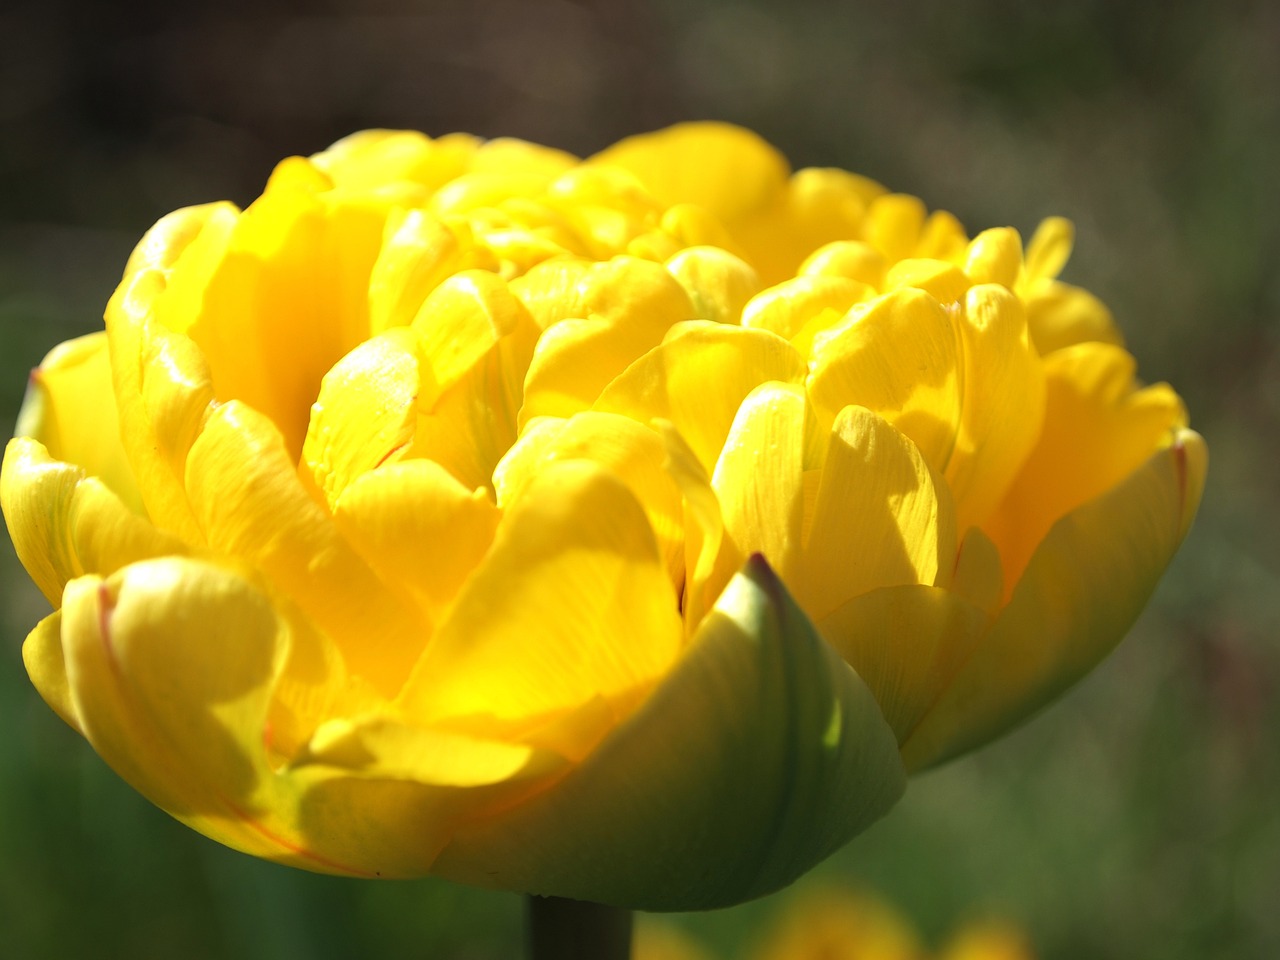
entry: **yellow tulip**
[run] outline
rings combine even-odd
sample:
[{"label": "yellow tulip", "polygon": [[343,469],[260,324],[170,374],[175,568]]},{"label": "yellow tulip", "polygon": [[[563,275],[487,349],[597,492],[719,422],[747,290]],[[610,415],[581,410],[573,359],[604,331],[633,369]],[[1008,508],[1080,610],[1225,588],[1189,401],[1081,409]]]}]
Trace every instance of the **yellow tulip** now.
[{"label": "yellow tulip", "polygon": [[140,241],[106,310],[106,330],[57,347],[36,372],[0,478],[0,502],[20,559],[55,609],[27,638],[23,657],[38,691],[127,781],[176,818],[237,850],[311,869],[365,876],[437,875],[482,885],[656,910],[731,904],[782,887],[887,811],[903,790],[906,773],[994,737],[1088,671],[1127,630],[1187,529],[1204,483],[1205,449],[1168,386],[1140,387],[1103,306],[1055,279],[1072,243],[1066,221],[1046,221],[1025,254],[1011,229],[966,236],[955,219],[840,170],[796,171],[750,132],[697,123],[625,141],[586,161],[520,141],[370,131],[281,164],[247,210],[220,203],[171,213]]}]

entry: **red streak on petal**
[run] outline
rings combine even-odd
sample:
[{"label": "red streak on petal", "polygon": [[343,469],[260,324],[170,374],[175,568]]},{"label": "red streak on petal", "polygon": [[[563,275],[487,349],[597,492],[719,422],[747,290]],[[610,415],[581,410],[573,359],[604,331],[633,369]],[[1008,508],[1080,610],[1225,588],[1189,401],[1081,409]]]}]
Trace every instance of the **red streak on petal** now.
[{"label": "red streak on petal", "polygon": [[111,637],[110,617],[114,610],[114,605],[108,585],[104,582],[99,585],[98,592],[98,622],[100,637],[106,658],[113,673],[119,679],[120,673],[119,666]]},{"label": "red streak on petal", "polygon": [[[376,873],[356,868],[325,857],[288,840],[275,833],[256,820],[219,790],[210,787],[215,797],[238,819],[255,832],[272,843],[300,857],[339,872],[370,878],[378,876]],[[128,703],[127,686],[121,673],[111,637],[110,618],[115,606],[109,589],[104,581],[98,588],[99,608],[98,612],[100,636],[106,660],[119,686],[119,695]],[[268,722],[264,729],[264,743],[269,745],[272,725]],[[141,719],[135,711],[135,719]]]},{"label": "red streak on petal", "polygon": [[370,878],[378,876],[375,872],[355,868],[323,856],[292,842],[270,830],[219,792],[217,796],[244,824],[272,843],[305,859],[340,872]]},{"label": "red streak on petal", "polygon": [[379,459],[375,465],[374,469],[383,465],[395,455],[400,452],[408,448],[412,442],[412,439],[395,447],[390,450]]}]

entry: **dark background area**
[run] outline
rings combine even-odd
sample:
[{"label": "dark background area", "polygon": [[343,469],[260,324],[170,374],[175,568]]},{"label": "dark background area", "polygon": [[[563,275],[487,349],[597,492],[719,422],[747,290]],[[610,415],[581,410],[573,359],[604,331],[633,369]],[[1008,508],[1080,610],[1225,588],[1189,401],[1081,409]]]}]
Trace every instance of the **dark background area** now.
[{"label": "dark background area", "polygon": [[[281,157],[316,151],[352,130],[376,126],[520,136],[588,155],[627,134],[694,117],[734,120],[760,131],[799,165],[841,165],[957,213],[971,230],[1010,223],[1028,236],[1041,217],[1059,213],[1075,220],[1079,239],[1065,278],[1092,289],[1112,307],[1146,378],[1174,382],[1211,447],[1210,480],[1200,518],[1147,613],[1115,656],[1062,702],[1003,743],[916,780],[900,807],[816,873],[879,891],[906,911],[933,942],[969,916],[997,914],[1020,924],[1044,958],[1253,958],[1280,956],[1280,748],[1280,649],[1280,336],[1280,6],[1263,2],[892,3],[564,2],[231,3],[180,17],[174,3],[9,2],[0,15],[0,432],[10,433],[28,371],[55,342],[95,328],[132,245],[152,221],[175,207],[222,198],[249,203]],[[3,540],[0,556],[0,953],[17,958],[512,957],[519,927],[519,898],[428,881],[372,884],[307,875],[233,854],[182,828],[130,791],[38,699],[21,668],[20,641],[46,608]],[[786,903],[787,895],[678,922],[721,949],[739,949]]]}]

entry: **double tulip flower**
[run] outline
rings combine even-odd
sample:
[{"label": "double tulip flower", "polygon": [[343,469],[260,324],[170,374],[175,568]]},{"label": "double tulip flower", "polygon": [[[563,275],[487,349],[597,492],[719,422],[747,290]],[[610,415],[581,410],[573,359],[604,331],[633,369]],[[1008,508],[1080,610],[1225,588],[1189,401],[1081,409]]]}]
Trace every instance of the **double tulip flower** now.
[{"label": "double tulip flower", "polygon": [[968,236],[953,217],[842,170],[798,170],[749,131],[696,123],[626,140],[587,161],[520,141],[368,131],[279,166],[247,210],[221,202],[165,216],[140,242],[106,311],[106,329],[55,348],[36,373],[3,466],[0,499],[19,557],[55,609],[27,637],[23,658],[40,695],[134,787],[193,829],[250,854],[315,870],[363,876],[437,875],[481,885],[655,910],[725,906],[782,887],[883,814],[903,792],[906,774],[989,741],[1074,682],[1110,651],[1138,614],[1190,524],[1204,483],[1205,449],[1168,385],[1142,386],[1103,305],[1056,278],[1073,244],[1068,222],[1046,220],[1026,248],[1010,228]]}]

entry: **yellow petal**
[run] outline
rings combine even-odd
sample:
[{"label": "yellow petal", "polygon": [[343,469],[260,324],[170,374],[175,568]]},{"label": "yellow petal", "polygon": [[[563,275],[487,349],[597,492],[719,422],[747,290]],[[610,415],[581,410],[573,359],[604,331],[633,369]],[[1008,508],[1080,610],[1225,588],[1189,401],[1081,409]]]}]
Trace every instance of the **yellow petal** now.
[{"label": "yellow petal", "polygon": [[78,732],[83,732],[67,677],[61,639],[61,610],[56,610],[38,623],[23,642],[22,653],[24,665],[33,684],[45,702],[69,725]]},{"label": "yellow petal", "polygon": [[[281,165],[264,193],[216,243],[201,244],[210,227],[186,250],[174,265],[156,317],[171,330],[187,333],[199,346],[207,362],[217,396],[222,400],[241,399],[274,419],[294,454],[301,450],[310,404],[315,399],[321,378],[337,360],[369,335],[368,283],[381,243],[387,205],[374,197],[340,192],[323,195],[298,177],[328,179],[299,158]],[[288,172],[306,169],[306,177]]]},{"label": "yellow petal", "polygon": [[783,887],[879,817],[895,802],[905,786],[894,738],[861,680],[819,637],[764,562],[756,558],[731,582],[682,658],[642,707],[552,788],[496,818],[461,828],[437,861],[434,873],[471,884],[569,897],[650,910],[692,910],[733,904]]},{"label": "yellow petal", "polygon": [[1171,430],[1186,423],[1186,413],[1178,396],[1165,384],[1136,389],[1134,359],[1121,348],[1097,343],[1085,343],[1061,350],[1045,358],[1045,410],[1039,438],[1001,504],[983,526],[1000,551],[1009,592],[1034,550],[1054,523],[1076,507],[1107,491],[1133,472],[1168,438]]},{"label": "yellow petal", "polygon": [[682,642],[677,603],[644,512],[621,481],[593,464],[575,461],[546,470],[505,514],[488,557],[467,583],[448,617],[440,626],[400,697],[401,708],[419,723],[448,722],[457,729],[484,735],[519,737],[599,698],[612,706],[613,723],[668,669]]},{"label": "yellow petal", "polygon": [[1023,268],[1023,260],[1021,238],[1017,231],[1009,227],[985,229],[969,244],[964,270],[974,284],[997,284],[1012,290]]},{"label": "yellow petal", "polygon": [[[416,876],[426,872],[457,821],[518,800],[555,769],[555,761],[525,748],[479,742],[454,735],[415,728],[378,716],[321,725],[301,756],[288,766],[272,766],[267,755],[273,732],[273,687],[289,674],[301,648],[324,644],[302,621],[285,617],[265,595],[231,571],[192,560],[160,560],[131,566],[110,579],[84,578],[69,586],[61,636],[72,700],[87,738],[110,765],[149,799],[196,830],[235,849],[313,871],[371,876]],[[312,685],[335,679],[311,676]]]},{"label": "yellow petal", "polygon": [[963,395],[959,432],[944,474],[956,503],[957,529],[962,533],[974,525],[982,523],[1003,497],[1038,438],[1044,413],[1044,378],[1041,361],[1031,345],[1021,302],[1003,286],[984,284],[971,288],[956,322],[963,346]]},{"label": "yellow petal", "polygon": [[904,746],[903,755],[910,769],[918,769],[981,745],[1048,702],[1093,668],[1120,640],[1138,616],[1189,527],[1202,493],[1207,457],[1202,439],[1192,431],[1179,430],[1171,446],[1155,453],[1115,487],[1060,519],[1040,544],[994,626]]},{"label": "yellow petal", "polygon": [[796,275],[798,267],[812,251],[830,242],[850,239],[860,234],[868,204],[885,190],[873,181],[834,169],[808,168],[796,172],[773,203],[759,207],[752,215],[729,222],[731,230],[766,285],[776,284]]},{"label": "yellow petal", "polygon": [[795,574],[787,576],[805,610],[818,622],[849,599],[880,587],[906,584],[947,585],[955,558],[956,537],[948,492],[913,444],[882,418],[861,407],[845,407],[836,418],[811,517],[807,519],[808,537]]},{"label": "yellow petal", "polygon": [[832,326],[856,303],[866,299],[874,293],[866,284],[843,277],[815,275],[796,277],[766,289],[751,299],[743,309],[741,323],[745,327],[767,330],[789,340],[794,340],[808,324],[820,317],[824,322],[819,327]]},{"label": "yellow petal", "polygon": [[883,255],[890,264],[910,256],[915,252],[925,220],[925,208],[923,202],[914,196],[902,194],[885,194],[873,200],[869,206],[864,227],[865,240]]},{"label": "yellow petal", "polygon": [[1110,311],[1098,298],[1084,289],[1054,280],[1049,280],[1034,285],[1027,296],[1028,324],[1036,347],[1042,356],[1079,343],[1097,342],[1123,346],[1123,338],[1113,319]]},{"label": "yellow petal", "polygon": [[[470,314],[469,329],[463,336],[475,336],[471,348],[457,340],[446,349],[439,340],[419,347],[424,372],[431,373],[437,385],[458,376],[439,397],[431,400],[428,389],[419,395],[420,413],[412,447],[413,455],[438,461],[469,489],[491,488],[493,470],[517,438],[522,390],[538,338],[538,327],[504,289],[498,297],[481,296],[486,304],[463,309]],[[474,350],[486,337],[495,338],[486,353],[476,356]],[[471,365],[457,376],[463,361]]]},{"label": "yellow petal", "polygon": [[1074,241],[1074,226],[1071,221],[1061,217],[1048,217],[1039,224],[1027,248],[1025,260],[1025,273],[1032,283],[1038,280],[1056,278],[1070,257]]},{"label": "yellow petal", "polygon": [[855,893],[843,887],[826,890],[806,883],[807,889],[795,891],[782,921],[751,955],[751,960],[922,960],[926,955],[916,933],[899,914],[886,904],[863,893]]},{"label": "yellow petal", "polygon": [[278,431],[264,416],[236,401],[217,408],[188,456],[186,486],[192,507],[212,547],[263,572],[278,589],[293,599],[336,642],[351,670],[388,696],[398,689],[427,639],[427,623],[373,574],[340,535],[331,517],[313,500],[299,478]]},{"label": "yellow petal", "polygon": [[957,354],[956,318],[927,293],[907,287],[853,309],[842,324],[814,338],[812,372],[807,383],[811,399],[828,423],[848,404],[863,406],[885,418],[914,441],[933,468],[944,472],[954,447],[961,407],[961,359]]},{"label": "yellow petal", "polygon": [[121,441],[106,332],[100,331],[61,344],[49,353],[32,375],[15,427],[15,436],[32,437],[44,445],[52,458],[81,467],[88,475],[100,478],[132,509],[142,513],[142,502]]},{"label": "yellow petal", "polygon": [[744,305],[758,292],[760,285],[755,270],[743,260],[724,250],[713,247],[694,247],[682,251],[666,261],[666,267],[688,292],[693,310],[691,318],[708,320],[720,323],[739,323]]},{"label": "yellow petal", "polygon": [[477,138],[464,134],[451,134],[434,140],[416,131],[400,130],[365,130],[345,137],[311,159],[313,164],[332,178],[335,183],[352,188],[374,188],[398,181],[413,181],[432,191],[464,172],[472,161],[479,145]]},{"label": "yellow petal", "polygon": [[674,583],[683,583],[685,566],[682,494],[678,485],[664,466],[668,451],[660,433],[627,417],[588,411],[564,420],[541,418],[532,422],[493,473],[499,506],[506,508],[518,501],[525,491],[551,464],[571,460],[587,460],[601,465],[623,481],[645,510]]},{"label": "yellow petal", "polygon": [[848,600],[815,623],[820,633],[867,684],[900,743],[905,741],[912,730],[954,678],[984,634],[989,623],[986,612],[949,591],[927,585],[903,585],[879,588]]},{"label": "yellow petal", "polygon": [[595,410],[622,414],[645,423],[656,417],[671,422],[691,447],[706,470],[712,471],[741,402],[757,385],[770,381],[801,383],[807,370],[804,361],[788,342],[767,331],[696,321],[677,326],[662,344],[640,358],[604,389],[595,405]]},{"label": "yellow petal", "polygon": [[18,557],[50,603],[56,608],[61,605],[64,586],[70,580],[87,573],[109,574],[125,565],[144,558],[186,552],[187,547],[174,537],[161,532],[126,506],[99,478],[87,477],[83,469],[53,459],[39,442],[19,436],[8,443],[0,476],[0,503]]},{"label": "yellow petal", "polygon": [[488,550],[500,515],[484,490],[471,490],[457,481],[444,468],[428,460],[415,459],[380,467],[354,480],[335,503],[334,517],[341,531],[374,571],[389,583],[405,586],[436,623],[443,616],[463,583]]},{"label": "yellow petal", "polygon": [[694,309],[684,289],[662,265],[629,257],[619,257],[602,264],[585,264],[575,261],[549,261],[512,283],[512,288],[544,330],[528,372],[520,421],[522,425],[537,416],[567,417],[590,407],[602,390],[634,360],[659,343],[671,325],[693,317]]},{"label": "yellow petal", "polygon": [[420,387],[416,336],[409,330],[394,329],[361,344],[335,365],[322,382],[319,395],[312,407],[310,421],[302,452],[302,461],[332,510],[344,490],[355,480],[373,468],[404,456],[413,440],[417,425],[417,403]]},{"label": "yellow petal", "polygon": [[878,250],[860,241],[842,240],[823,245],[808,256],[797,272],[803,276],[838,276],[858,281],[876,289],[880,288],[886,272],[885,258]]},{"label": "yellow petal", "polygon": [[87,576],[68,585],[62,625],[62,643],[72,698],[85,735],[100,755],[128,782],[159,806],[217,840],[264,857],[280,852],[257,828],[259,776],[251,753],[261,751],[270,685],[285,653],[271,606],[237,576],[197,562],[170,559],[134,565],[106,580]]},{"label": "yellow petal", "polygon": [[668,205],[691,203],[707,208],[718,219],[728,222],[766,205],[784,189],[789,172],[787,161],[780,153],[751,131],[723,123],[702,122],[678,124],[659,131],[625,138],[587,161],[620,167],[633,173],[652,194]]},{"label": "yellow petal", "polygon": [[683,499],[685,536],[684,591],[680,599],[686,636],[691,636],[736,571],[741,567],[744,557],[726,531],[719,501],[706,470],[670,420],[654,419],[653,424],[661,434],[666,454],[663,467],[679,488]]},{"label": "yellow petal", "polygon": [[385,237],[369,278],[370,333],[376,334],[395,326],[406,326],[411,323],[428,294],[449,277],[465,269],[478,268],[496,269],[497,261],[482,248],[476,246],[465,223],[447,223],[420,209],[395,211],[387,222]]},{"label": "yellow petal", "polygon": [[907,286],[926,291],[940,303],[949,303],[962,300],[971,283],[970,278],[955,265],[939,259],[910,258],[898,261],[889,269],[884,278],[885,292]]},{"label": "yellow petal", "polygon": [[803,387],[792,384],[768,383],[756,388],[744,400],[734,420],[715,468],[712,483],[721,505],[725,527],[743,556],[760,553],[786,578],[803,546],[806,407]]},{"label": "yellow petal", "polygon": [[148,516],[159,526],[197,544],[204,538],[187,501],[183,482],[187,454],[216,401],[207,364],[196,345],[184,334],[172,332],[151,318],[153,309],[166,292],[166,280],[160,271],[145,268],[120,285],[107,308],[106,319],[121,437]]}]

